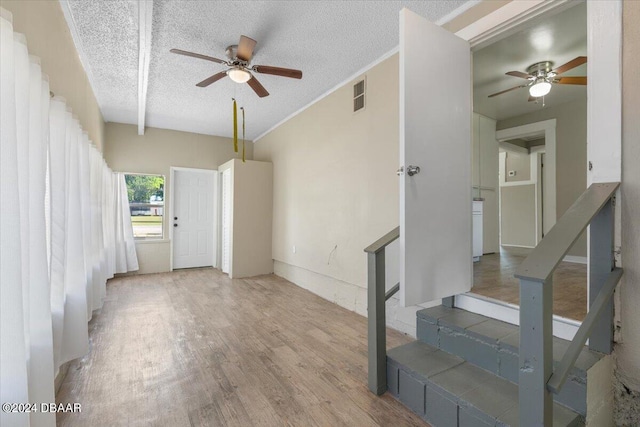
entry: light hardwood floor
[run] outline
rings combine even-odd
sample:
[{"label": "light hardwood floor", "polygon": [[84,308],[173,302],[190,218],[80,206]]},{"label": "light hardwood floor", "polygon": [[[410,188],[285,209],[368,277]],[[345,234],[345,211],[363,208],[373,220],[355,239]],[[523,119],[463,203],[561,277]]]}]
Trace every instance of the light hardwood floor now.
[{"label": "light hardwood floor", "polygon": [[[109,280],[104,308],[90,322],[91,351],[85,358],[73,362],[57,397],[59,403],[80,402],[83,410],[78,414],[58,414],[58,426],[338,426],[427,426],[424,422],[389,395],[377,397],[367,390],[367,356],[366,319],[310,293],[274,275],[232,280],[214,269],[194,269],[162,274],[123,277]],[[388,346],[393,347],[413,340],[399,332],[388,330]]]},{"label": "light hardwood floor", "polygon": [[[519,303],[519,281],[513,276],[517,267],[531,251],[531,249],[510,247],[503,247],[500,253],[484,255],[479,262],[474,263],[474,286],[470,292],[518,305]],[[582,321],[586,315],[587,301],[587,266],[582,264],[561,262],[553,275],[553,314],[572,319]]]}]

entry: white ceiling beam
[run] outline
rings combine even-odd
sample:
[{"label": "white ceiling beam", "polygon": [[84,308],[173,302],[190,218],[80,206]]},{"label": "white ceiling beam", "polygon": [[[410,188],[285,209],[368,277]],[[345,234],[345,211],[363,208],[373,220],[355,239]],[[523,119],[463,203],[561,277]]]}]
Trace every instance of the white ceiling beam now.
[{"label": "white ceiling beam", "polygon": [[151,48],[153,8],[153,0],[138,0],[139,37],[139,64],[138,87],[138,135],[144,135],[147,91],[148,86],[149,68]]}]

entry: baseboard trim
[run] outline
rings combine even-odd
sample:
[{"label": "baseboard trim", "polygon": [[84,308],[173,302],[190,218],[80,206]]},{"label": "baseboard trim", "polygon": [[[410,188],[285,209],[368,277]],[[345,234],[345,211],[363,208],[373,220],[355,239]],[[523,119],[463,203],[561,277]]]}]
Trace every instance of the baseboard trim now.
[{"label": "baseboard trim", "polygon": [[500,246],[509,247],[522,248],[533,249],[536,247],[534,246],[519,245],[509,244],[504,244],[504,243]]}]

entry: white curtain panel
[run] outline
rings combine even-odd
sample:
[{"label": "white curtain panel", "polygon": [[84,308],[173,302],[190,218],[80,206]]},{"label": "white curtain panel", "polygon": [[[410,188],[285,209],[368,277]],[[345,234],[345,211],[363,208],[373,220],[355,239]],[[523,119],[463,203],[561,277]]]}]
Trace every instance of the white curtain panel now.
[{"label": "white curtain panel", "polygon": [[85,277],[83,281],[85,285],[86,304],[87,310],[86,315],[87,321],[91,320],[93,311],[98,308],[93,306],[93,271],[92,254],[91,229],[91,208],[90,185],[90,174],[89,151],[90,142],[87,132],[82,132],[81,138],[78,145],[79,151],[79,174],[81,217],[82,222],[83,252]]},{"label": "white curtain panel", "polygon": [[[55,401],[53,384],[54,380],[50,286],[48,268],[45,211],[45,189],[48,151],[49,87],[48,78],[42,75],[40,62],[37,57],[30,56],[30,99],[29,152],[28,156],[29,168],[29,220],[30,272],[29,276],[30,298],[30,357],[28,369],[29,402],[49,402]],[[55,417],[51,414],[38,412],[31,414],[32,425],[55,425]]]},{"label": "white curtain panel", "polygon": [[[18,156],[17,137],[15,67],[14,48],[15,44],[10,14],[3,10],[0,15],[0,200],[1,204],[0,227],[0,328],[2,342],[0,344],[0,402],[28,402],[28,388],[22,282],[20,212],[19,193],[17,183],[19,178],[17,160]],[[5,413],[3,410],[0,414],[0,425],[26,425],[29,421],[28,414]]]},{"label": "white curtain panel", "polygon": [[[84,356],[89,350],[88,323],[94,311],[101,308],[106,292],[106,280],[116,274],[138,269],[124,176],[111,171],[62,97],[50,98],[48,78],[44,75],[38,58],[29,55],[25,36],[13,32],[11,14],[0,7],[1,34],[0,43],[0,198],[1,204],[0,227],[0,399],[2,403],[55,403],[54,378],[63,363]],[[13,413],[1,411],[0,426],[55,426],[55,413]]]},{"label": "white curtain panel", "polygon": [[49,220],[51,233],[50,258],[51,310],[52,310],[54,363],[56,374],[61,363],[61,349],[64,320],[65,292],[65,245],[66,219],[66,161],[65,157],[66,111],[64,99],[57,97],[50,101],[49,122],[49,158],[50,216]]},{"label": "white curtain panel", "polygon": [[116,182],[115,186],[116,190],[116,198],[115,203],[116,213],[116,252],[117,256],[116,263],[116,273],[121,273],[138,270],[139,267],[135,247],[135,243],[130,213],[130,209],[125,178],[125,174],[121,173],[115,173]]}]

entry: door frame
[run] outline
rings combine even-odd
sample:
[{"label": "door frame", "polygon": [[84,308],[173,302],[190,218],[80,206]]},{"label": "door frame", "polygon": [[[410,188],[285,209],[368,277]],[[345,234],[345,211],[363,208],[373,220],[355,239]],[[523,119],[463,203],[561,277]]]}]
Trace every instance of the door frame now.
[{"label": "door frame", "polygon": [[[213,179],[213,192],[212,196],[213,204],[213,223],[212,246],[213,254],[212,264],[213,268],[218,268],[218,250],[217,246],[218,236],[218,194],[219,190],[218,179],[218,173],[217,169],[208,169],[181,167],[170,166],[169,185],[169,221],[173,221],[174,213],[175,188],[174,184],[175,174],[176,171],[204,172],[212,175]],[[169,225],[170,259],[170,271],[174,270],[173,248],[174,244],[173,235],[173,226]]]},{"label": "door frame", "polygon": [[233,224],[233,216],[230,217],[229,231],[230,235],[229,248],[229,264],[226,273],[223,269],[224,237],[224,226],[223,222],[224,214],[224,174],[228,173],[230,195],[229,199],[231,214],[233,211],[233,185],[232,181],[233,177],[231,167],[218,171],[219,186],[218,184],[218,193],[219,206],[217,210],[218,214],[218,226],[219,232],[217,237],[218,253],[217,261],[219,266],[220,271],[228,275],[231,273],[231,261],[232,245],[233,247],[231,236]]},{"label": "door frame", "polygon": [[[594,164],[594,170],[587,173],[587,183],[621,181],[622,89],[621,71],[622,39],[622,0],[612,0],[607,2],[587,2],[587,47],[589,84],[587,88],[587,159]],[[460,37],[470,42],[472,52],[517,32],[520,25],[549,12],[557,13],[576,5],[577,1],[561,0],[550,2],[543,0],[532,0],[528,1],[513,1],[454,33]],[[489,317],[497,317],[496,312],[501,304],[494,300],[463,294],[456,296],[456,305]],[[554,319],[553,331],[554,335],[567,339],[572,339],[581,323],[567,319]],[[620,215],[617,210],[615,217],[615,230],[614,243],[617,248],[621,242]],[[507,322],[517,324],[520,316],[508,316]],[[588,259],[592,250],[588,246]],[[591,278],[587,276],[587,288]],[[619,189],[616,196],[620,197]]]}]

